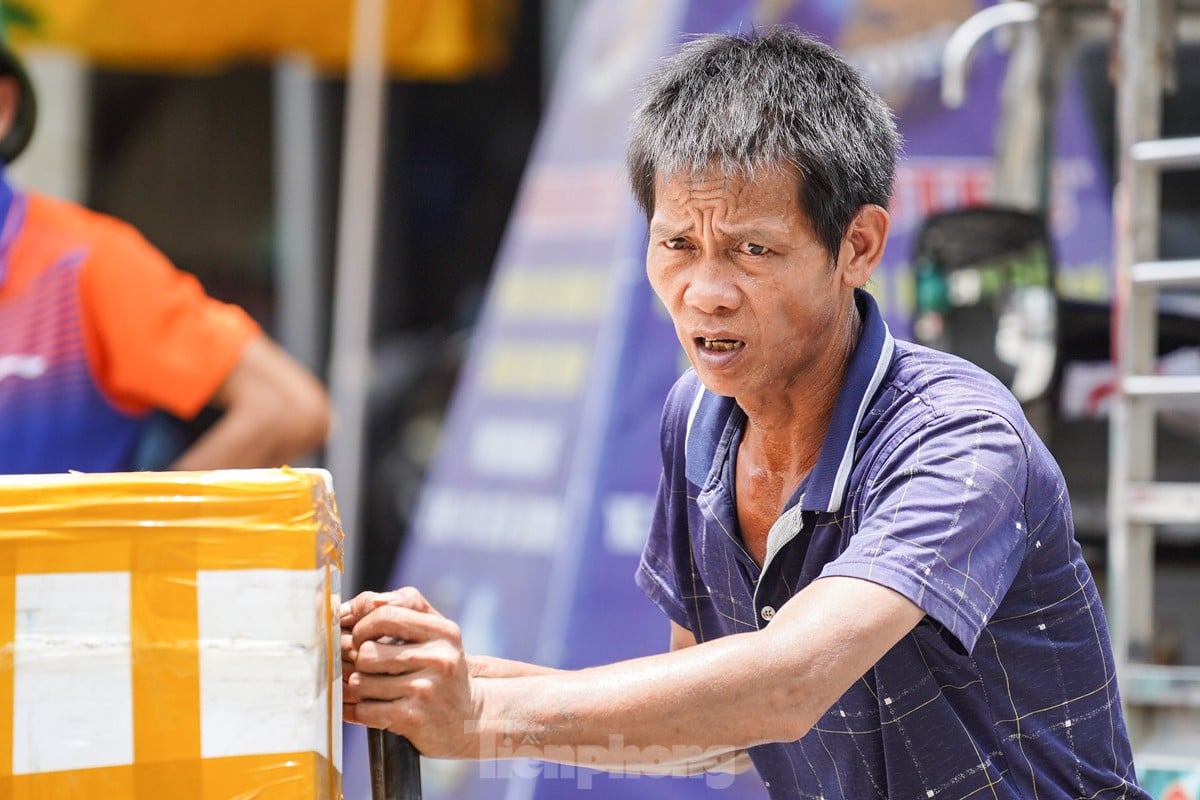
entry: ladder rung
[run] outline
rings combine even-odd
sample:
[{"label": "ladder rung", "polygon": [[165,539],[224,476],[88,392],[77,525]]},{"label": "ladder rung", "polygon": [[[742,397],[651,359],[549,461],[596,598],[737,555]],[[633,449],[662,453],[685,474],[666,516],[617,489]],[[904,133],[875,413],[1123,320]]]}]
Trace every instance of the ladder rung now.
[{"label": "ladder rung", "polygon": [[1168,482],[1155,482],[1153,483],[1135,483],[1129,486],[1128,505],[1128,517],[1132,522],[1150,524],[1177,524],[1200,523],[1200,483]]},{"label": "ladder rung", "polygon": [[1122,388],[1126,394],[1143,397],[1157,397],[1200,396],[1200,375],[1127,375],[1122,382]]},{"label": "ladder rung", "polygon": [[1142,165],[1158,167],[1162,169],[1200,167],[1200,137],[1185,137],[1142,141],[1131,146],[1131,153],[1133,160]]},{"label": "ladder rung", "polygon": [[1173,666],[1139,663],[1127,664],[1121,679],[1121,690],[1124,702],[1128,704],[1200,708],[1200,666]]},{"label": "ladder rung", "polygon": [[1200,284],[1200,260],[1170,260],[1135,263],[1131,269],[1131,277],[1134,284],[1142,286],[1181,286],[1193,284]]}]

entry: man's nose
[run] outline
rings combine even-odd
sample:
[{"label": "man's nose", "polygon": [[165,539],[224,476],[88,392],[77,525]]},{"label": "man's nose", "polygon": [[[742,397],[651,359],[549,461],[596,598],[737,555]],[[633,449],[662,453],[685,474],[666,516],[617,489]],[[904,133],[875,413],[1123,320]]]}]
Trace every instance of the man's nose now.
[{"label": "man's nose", "polygon": [[715,314],[725,311],[735,310],[740,304],[742,296],[740,289],[735,279],[735,271],[726,259],[715,256],[708,256],[699,260],[695,264],[683,297],[685,304],[707,314]]}]

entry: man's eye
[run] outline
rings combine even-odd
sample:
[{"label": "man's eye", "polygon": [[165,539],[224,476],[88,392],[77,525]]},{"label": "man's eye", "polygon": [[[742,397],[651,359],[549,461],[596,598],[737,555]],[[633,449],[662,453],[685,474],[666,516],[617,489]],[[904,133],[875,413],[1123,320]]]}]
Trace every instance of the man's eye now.
[{"label": "man's eye", "polygon": [[742,247],[746,253],[753,256],[758,256],[765,255],[770,252],[768,247],[753,243],[747,243]]},{"label": "man's eye", "polygon": [[680,237],[665,240],[665,245],[668,249],[677,250],[683,250],[687,245],[686,240]]}]

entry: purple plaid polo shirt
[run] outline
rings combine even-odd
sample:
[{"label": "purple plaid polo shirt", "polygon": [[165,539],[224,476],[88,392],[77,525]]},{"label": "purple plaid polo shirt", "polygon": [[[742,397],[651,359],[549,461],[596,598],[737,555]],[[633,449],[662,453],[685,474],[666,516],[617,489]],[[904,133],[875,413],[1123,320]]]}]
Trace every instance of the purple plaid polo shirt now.
[{"label": "purple plaid polo shirt", "polygon": [[765,566],[760,570],[742,544],[735,511],[733,470],[746,416],[733,400],[704,391],[693,371],[679,378],[664,408],[661,442],[664,466],[652,528],[636,578],[641,589],[674,621],[703,641],[763,627],[789,598],[820,576],[848,576],[873,581],[900,593],[927,612],[921,623],[845,693],[801,740],[754,747],[750,755],[772,798],[933,799],[970,798],[1149,798],[1136,784],[1101,599],[1074,536],[1069,501],[1061,472],[1008,391],[987,373],[957,357],[893,339],[872,298],[861,291],[857,299],[864,325],[817,462],[771,530]]}]

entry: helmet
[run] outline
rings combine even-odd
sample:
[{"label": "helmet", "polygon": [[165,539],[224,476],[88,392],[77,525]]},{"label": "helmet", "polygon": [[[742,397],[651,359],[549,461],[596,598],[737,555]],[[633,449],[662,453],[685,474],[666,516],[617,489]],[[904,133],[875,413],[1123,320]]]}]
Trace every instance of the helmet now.
[{"label": "helmet", "polygon": [[37,117],[37,104],[33,86],[22,63],[11,49],[5,37],[0,32],[0,76],[13,76],[20,86],[20,99],[18,108],[10,128],[0,141],[0,162],[7,164],[12,162],[25,148],[32,137]]}]

